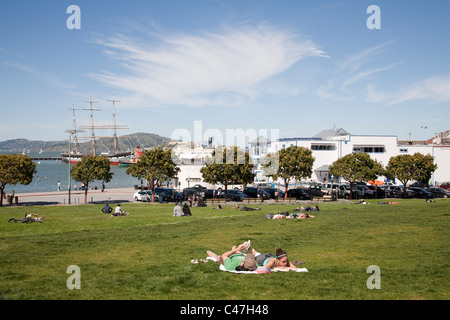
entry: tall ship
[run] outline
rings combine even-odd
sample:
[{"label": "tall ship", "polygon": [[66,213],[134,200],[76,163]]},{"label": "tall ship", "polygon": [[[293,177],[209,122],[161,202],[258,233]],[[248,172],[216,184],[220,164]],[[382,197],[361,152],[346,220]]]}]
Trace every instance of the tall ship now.
[{"label": "tall ship", "polygon": [[[108,158],[111,165],[119,165],[121,162],[126,163],[131,161],[136,158],[136,152],[132,151],[128,151],[122,152],[118,151],[118,144],[117,129],[127,129],[127,127],[123,125],[117,125],[115,118],[115,103],[120,101],[113,99],[107,101],[111,101],[113,105],[113,125],[104,125],[98,126],[94,125],[94,111],[101,111],[101,109],[94,109],[93,104],[98,102],[92,101],[91,96],[88,102],[90,108],[82,110],[90,111],[90,125],[86,126],[80,126],[80,129],[87,129],[91,131],[91,136],[86,138],[91,139],[92,149],[92,153],[81,153],[78,149],[78,140],[80,139],[77,134],[79,132],[84,132],[86,131],[77,129],[75,113],[75,109],[73,106],[73,130],[68,130],[69,134],[74,137],[74,144],[75,150],[67,152],[63,152],[61,155],[64,162],[69,162],[73,164],[79,162],[84,157],[88,155],[96,155],[96,138],[113,138],[114,146],[114,153],[106,152],[99,154]],[[113,136],[95,136],[95,130],[107,130],[113,130]]]}]

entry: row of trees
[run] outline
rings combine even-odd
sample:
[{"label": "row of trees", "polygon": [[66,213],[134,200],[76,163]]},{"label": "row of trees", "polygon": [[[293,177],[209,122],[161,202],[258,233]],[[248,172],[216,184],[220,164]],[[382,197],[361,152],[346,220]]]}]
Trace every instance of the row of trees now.
[{"label": "row of trees", "polygon": [[[364,182],[377,179],[380,176],[384,176],[390,179],[397,179],[404,185],[404,197],[406,197],[406,186],[409,181],[416,181],[426,183],[430,180],[432,174],[437,168],[433,156],[419,153],[412,155],[400,155],[391,157],[386,167],[376,160],[372,159],[367,153],[351,153],[333,162],[329,169],[331,175],[342,178],[350,183],[350,200],[353,192],[353,184],[358,181]],[[294,178],[299,181],[302,179],[311,177],[313,164],[315,160],[310,149],[302,147],[292,146],[291,147],[281,150],[275,155],[269,154],[264,165],[266,175],[270,176],[274,179],[282,178],[286,189],[285,196],[287,196],[287,192],[290,180]]]},{"label": "row of trees", "polygon": [[[354,182],[373,180],[380,176],[397,179],[404,185],[404,195],[406,198],[406,184],[410,181],[428,182],[437,167],[432,156],[418,153],[411,155],[400,155],[392,157],[385,168],[378,162],[365,153],[351,153],[333,162],[329,169],[330,174],[336,177],[341,177],[350,183],[350,196]],[[215,150],[207,160],[205,165],[201,170],[204,181],[213,184],[219,183],[224,185],[226,194],[228,184],[246,184],[254,181],[253,166],[248,153],[235,146],[230,148],[220,148]],[[266,156],[263,166],[265,175],[271,177],[275,180],[282,178],[287,195],[289,184],[293,179],[298,181],[311,177],[313,165],[315,160],[310,149],[303,147],[292,146]],[[180,170],[175,163],[171,150],[158,149],[145,152],[137,163],[127,169],[127,173],[139,179],[145,178],[148,182],[153,194],[156,187],[162,183],[175,178]],[[14,185],[18,183],[26,185],[30,183],[36,170],[36,164],[26,155],[9,154],[0,156],[0,207],[3,200],[5,187],[10,184]],[[109,161],[105,156],[86,156],[71,169],[71,177],[85,184],[85,204],[90,182],[97,180],[110,181],[112,177]]]}]

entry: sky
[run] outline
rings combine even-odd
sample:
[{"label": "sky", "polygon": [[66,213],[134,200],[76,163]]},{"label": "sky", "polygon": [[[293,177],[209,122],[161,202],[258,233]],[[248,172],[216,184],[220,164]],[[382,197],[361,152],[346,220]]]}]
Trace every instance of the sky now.
[{"label": "sky", "polygon": [[[1,0],[0,8],[0,141],[19,138],[34,140],[68,140],[67,130],[73,129],[73,107],[78,126],[89,126],[89,99],[93,100],[95,126],[112,124],[112,99],[116,99],[116,123],[122,126],[118,135],[146,132],[172,138],[180,132],[205,140],[210,132],[249,132],[266,133],[277,132],[280,138],[311,137],[325,129],[342,128],[354,135],[394,135],[401,139],[427,139],[450,128],[450,1],[310,0],[168,0],[164,1],[144,0],[115,1],[95,0],[39,0]],[[96,136],[112,134],[97,131]]]}]

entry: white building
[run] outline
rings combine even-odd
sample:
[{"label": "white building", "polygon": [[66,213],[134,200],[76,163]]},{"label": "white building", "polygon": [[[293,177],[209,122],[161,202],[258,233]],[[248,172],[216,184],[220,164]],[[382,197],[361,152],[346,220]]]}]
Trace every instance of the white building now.
[{"label": "white building", "polygon": [[[391,157],[401,154],[413,154],[417,152],[432,155],[435,159],[438,169],[433,173],[431,182],[434,184],[450,181],[450,145],[427,144],[424,140],[422,144],[403,142],[399,142],[396,136],[388,135],[353,135],[340,128],[333,128],[335,129],[325,130],[312,137],[298,138],[281,138],[276,141],[266,141],[263,147],[257,140],[250,142],[249,150],[252,158],[255,163],[260,163],[261,159],[268,153],[273,152],[293,146],[305,147],[311,149],[315,159],[313,167],[313,175],[309,181],[316,182],[330,181],[332,177],[330,176],[328,168],[333,162],[342,157],[353,152],[365,152],[385,166],[387,165]],[[437,141],[441,134],[431,141]],[[258,165],[258,173],[262,166]],[[260,141],[264,141],[260,136]]]},{"label": "white building", "polygon": [[[403,141],[398,141],[397,136],[389,135],[352,135],[341,128],[324,130],[312,137],[281,138],[272,142],[262,135],[249,142],[247,149],[254,164],[255,182],[269,181],[268,177],[264,176],[261,164],[266,155],[291,146],[301,146],[311,149],[315,158],[312,177],[305,182],[316,182],[331,181],[332,178],[329,173],[329,166],[338,159],[353,152],[365,152],[385,166],[388,164],[390,158],[401,154],[413,154],[417,152],[432,155],[438,168],[432,175],[431,183],[438,184],[450,180],[450,145],[438,144],[445,135],[440,134],[434,139],[419,142]],[[200,170],[205,164],[205,159],[212,154],[214,148],[188,142],[190,143],[177,143],[173,150],[177,157],[180,170],[174,187],[181,189],[199,184],[209,188],[215,187],[204,181]],[[340,182],[335,177],[333,182]]]},{"label": "white building", "polygon": [[211,156],[214,150],[211,146],[206,148],[199,143],[187,142],[177,142],[173,148],[173,159],[177,164],[180,169],[178,176],[174,183],[174,187],[181,190],[199,184],[208,188],[214,187],[208,183],[204,182],[200,169],[205,165],[205,161],[208,156]]}]

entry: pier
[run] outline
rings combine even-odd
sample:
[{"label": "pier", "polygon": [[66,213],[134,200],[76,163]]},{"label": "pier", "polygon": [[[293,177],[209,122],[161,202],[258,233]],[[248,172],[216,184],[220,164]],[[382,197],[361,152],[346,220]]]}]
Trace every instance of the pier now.
[{"label": "pier", "polygon": [[31,160],[34,161],[53,160],[57,161],[59,160],[63,160],[63,157],[47,157],[43,156],[45,157],[31,157]]}]

